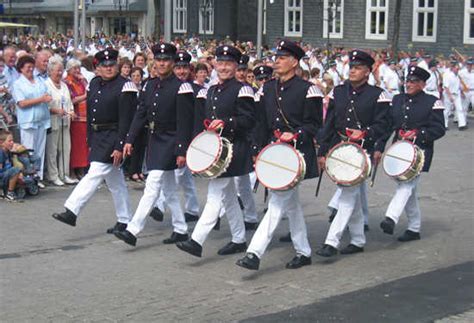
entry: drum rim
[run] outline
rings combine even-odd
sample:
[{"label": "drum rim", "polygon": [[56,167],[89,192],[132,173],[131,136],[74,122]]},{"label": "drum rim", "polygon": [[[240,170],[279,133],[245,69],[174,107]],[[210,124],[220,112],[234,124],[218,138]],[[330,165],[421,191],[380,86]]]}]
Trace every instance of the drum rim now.
[{"label": "drum rim", "polygon": [[[365,162],[363,172],[362,170],[362,175],[367,172],[368,164],[368,160],[370,160],[370,157],[362,147],[362,146],[356,143],[347,141],[343,141],[333,146],[326,155],[326,160],[330,153],[331,153],[340,146],[345,145],[350,145],[354,146],[364,153],[366,158],[364,158]],[[326,172],[330,179],[338,185],[346,186],[350,186],[357,185],[361,179],[365,180],[364,176],[360,176],[356,179],[352,181],[342,181],[338,180],[332,176],[330,172],[327,169],[327,165],[325,162],[325,168]]]},{"label": "drum rim", "polygon": [[404,171],[399,174],[393,175],[388,174],[384,166],[384,161],[386,156],[388,152],[393,146],[398,145],[402,143],[406,143],[410,144],[410,145],[413,150],[415,158],[416,157],[417,157],[416,145],[410,141],[406,140],[398,140],[395,142],[384,152],[382,162],[382,167],[386,175],[392,178],[397,178],[406,174],[412,169],[416,162],[417,158],[412,159],[410,166]]},{"label": "drum rim", "polygon": [[[219,154],[215,156],[213,161],[210,166],[204,169],[200,170],[195,170],[190,167],[188,163],[186,163],[188,167],[193,173],[198,173],[196,174],[202,173],[207,171],[215,165],[216,161],[218,161],[222,151],[223,141],[222,142],[222,137],[220,136],[215,132],[213,131],[205,130],[203,131],[197,135],[195,137],[190,143],[188,148],[188,152],[191,146],[192,142],[196,140],[199,137],[205,134],[206,133],[210,133],[218,137],[219,146],[218,150]],[[188,161],[189,160],[186,155],[186,161]]]},{"label": "drum rim", "polygon": [[298,170],[297,174],[301,174],[302,164],[300,158],[300,157],[304,159],[304,156],[294,147],[293,146],[283,142],[275,142],[267,145],[260,151],[256,158],[255,165],[254,169],[255,169],[256,176],[260,183],[264,186],[269,189],[276,190],[284,190],[291,186],[290,185],[295,182],[295,181],[299,176],[295,175],[293,179],[290,184],[276,188],[275,187],[267,186],[264,182],[260,180],[257,169],[256,165],[259,159],[259,158],[263,152],[273,146],[280,145],[288,146],[289,147],[295,152],[298,157]]}]

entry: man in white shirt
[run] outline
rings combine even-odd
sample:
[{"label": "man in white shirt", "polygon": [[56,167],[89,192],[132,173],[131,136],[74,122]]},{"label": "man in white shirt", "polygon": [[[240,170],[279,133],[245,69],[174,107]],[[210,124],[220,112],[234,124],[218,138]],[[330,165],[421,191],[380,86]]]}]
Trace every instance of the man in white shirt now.
[{"label": "man in white shirt", "polygon": [[469,105],[471,105],[471,109],[474,108],[474,67],[473,69],[474,62],[474,58],[470,58],[465,62],[466,66],[459,72],[459,76],[462,81],[463,95],[464,95],[463,100],[463,105],[464,111],[468,111]]},{"label": "man in white shirt", "polygon": [[440,96],[440,91],[439,91],[442,80],[441,79],[441,75],[437,68],[437,61],[432,59],[428,65],[430,74],[430,78],[426,81],[426,85],[424,89],[425,92],[438,98],[439,100]]},{"label": "man in white shirt", "polygon": [[399,89],[400,87],[400,82],[399,77],[396,71],[396,62],[393,60],[389,62],[389,66],[386,69],[384,73],[383,80],[383,84],[382,88],[384,88],[392,97],[400,93]]},{"label": "man in white shirt", "polygon": [[445,120],[445,127],[448,128],[449,114],[452,109],[456,114],[457,119],[458,123],[458,129],[463,130],[467,129],[466,114],[462,107],[461,98],[461,84],[459,76],[458,77],[459,66],[457,61],[450,61],[450,67],[443,76],[443,87],[445,95],[444,98],[445,110],[444,114]]},{"label": "man in white shirt", "polygon": [[429,72],[429,64],[432,59],[432,56],[428,54],[426,54],[421,57],[424,58],[417,63],[418,67],[422,68]]}]

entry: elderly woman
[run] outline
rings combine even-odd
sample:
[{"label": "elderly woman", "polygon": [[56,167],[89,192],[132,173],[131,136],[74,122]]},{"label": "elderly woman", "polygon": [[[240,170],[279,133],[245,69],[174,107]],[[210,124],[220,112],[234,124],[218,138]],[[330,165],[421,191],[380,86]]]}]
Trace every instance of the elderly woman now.
[{"label": "elderly woman", "polygon": [[74,115],[73,106],[67,85],[61,81],[64,69],[61,57],[51,57],[48,62],[47,70],[49,77],[45,83],[52,98],[48,105],[51,116],[51,131],[47,134],[46,151],[47,179],[56,186],[62,186],[65,184],[74,184],[79,181],[69,178],[69,164],[71,147],[70,134],[70,120]]},{"label": "elderly woman", "polygon": [[74,172],[77,178],[82,178],[89,164],[88,159],[88,154],[89,150],[86,139],[87,133],[86,112],[87,114],[86,95],[87,82],[81,74],[81,64],[78,60],[72,59],[66,63],[67,78],[65,78],[65,82],[69,90],[74,108],[74,116],[71,122],[70,128],[71,140],[71,144],[70,167]]},{"label": "elderly woman", "polygon": [[[50,128],[50,115],[48,105],[52,98],[47,92],[46,85],[34,77],[33,73],[35,65],[35,59],[28,55],[25,55],[18,59],[17,68],[20,73],[20,77],[13,83],[13,94],[17,107],[17,112],[18,124],[20,129],[21,143],[29,149],[33,149],[39,160],[39,165],[38,175],[41,181],[43,178],[43,174],[45,154],[46,136],[47,129]],[[44,184],[39,181],[39,188],[45,188]]]}]

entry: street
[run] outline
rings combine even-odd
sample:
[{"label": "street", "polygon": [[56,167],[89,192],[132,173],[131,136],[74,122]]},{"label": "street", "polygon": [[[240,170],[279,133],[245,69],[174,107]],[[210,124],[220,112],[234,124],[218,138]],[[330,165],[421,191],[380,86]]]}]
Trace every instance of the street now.
[{"label": "street", "polygon": [[[1,225],[0,266],[0,310],[2,322],[117,322],[169,322],[233,321],[268,322],[308,321],[315,322],[340,321],[363,322],[430,322],[434,320],[464,322],[473,320],[474,296],[474,237],[473,233],[474,175],[474,126],[462,133],[451,126],[445,137],[435,143],[435,154],[430,172],[422,175],[419,188],[422,223],[421,240],[403,244],[395,240],[406,228],[406,217],[402,216],[394,236],[384,235],[379,226],[396,184],[379,169],[374,187],[369,189],[370,228],[364,253],[350,256],[337,256],[328,260],[317,257],[313,252],[322,245],[329,227],[327,204],[336,187],[326,176],[323,180],[319,197],[315,199],[316,179],[305,181],[300,190],[313,256],[313,264],[297,270],[285,270],[285,265],[294,255],[292,244],[278,242],[278,237],[288,232],[288,220],[281,222],[257,272],[248,271],[235,265],[236,260],[244,255],[218,256],[216,251],[230,240],[227,220],[223,219],[220,231],[212,231],[204,246],[203,259],[195,258],[161,241],[171,234],[170,215],[168,211],[162,224],[149,219],[134,249],[104,232],[116,222],[110,194],[104,185],[85,208],[74,228],[53,220],[51,213],[63,210],[63,203],[73,188],[48,187],[37,196],[22,203],[0,202]],[[133,209],[137,206],[144,185],[128,182]],[[196,181],[202,209],[206,193],[206,180]],[[256,197],[260,217],[264,207],[262,186]],[[248,243],[254,231],[247,233]],[[190,233],[196,223],[190,223]],[[347,244],[347,236],[342,245]]]}]

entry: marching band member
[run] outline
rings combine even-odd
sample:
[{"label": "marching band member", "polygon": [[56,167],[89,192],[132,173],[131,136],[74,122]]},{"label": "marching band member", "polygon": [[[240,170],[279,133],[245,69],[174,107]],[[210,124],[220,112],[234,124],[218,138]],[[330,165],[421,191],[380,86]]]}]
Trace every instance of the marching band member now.
[{"label": "marching band member", "polygon": [[[318,176],[316,164],[316,154],[313,141],[316,133],[322,122],[322,93],[317,87],[295,75],[299,60],[304,56],[304,52],[296,43],[289,41],[281,41],[277,48],[277,57],[274,67],[279,79],[269,80],[259,91],[259,105],[263,109],[262,120],[260,126],[265,144],[269,143],[275,131],[280,132],[281,136],[272,140],[291,141],[296,140],[296,147],[304,156],[306,164],[306,178],[313,178]],[[253,270],[258,270],[261,259],[272,238],[274,232],[283,216],[287,215],[289,219],[290,233],[296,252],[296,256],[286,264],[286,268],[294,269],[311,264],[311,250],[307,236],[307,231],[302,208],[298,194],[298,186],[284,191],[271,191],[268,209],[257,229],[247,250],[246,256],[238,261],[236,265]]]},{"label": "marching band member", "polygon": [[133,82],[128,81],[119,75],[117,64],[118,51],[111,49],[107,49],[97,53],[95,57],[98,72],[100,76],[94,78],[89,85],[87,93],[87,139],[90,149],[89,158],[91,163],[88,173],[83,177],[64,204],[66,211],[62,213],[56,213],[51,216],[57,220],[75,227],[77,218],[84,207],[96,191],[104,179],[112,195],[117,216],[117,222],[113,228],[108,230],[108,232],[124,231],[131,217],[129,197],[123,173],[120,166],[122,159],[122,150],[133,112],[136,108],[137,89]]},{"label": "marching band member", "polygon": [[461,82],[458,74],[459,70],[459,65],[457,61],[451,61],[448,70],[444,73],[443,77],[444,103],[445,108],[444,111],[444,117],[445,127],[448,128],[449,115],[451,111],[455,111],[458,124],[458,129],[462,131],[463,130],[467,129],[467,125],[466,114],[463,110],[461,99]]},{"label": "marching band member", "polygon": [[[329,104],[328,115],[321,140],[318,161],[322,170],[325,165],[325,156],[329,149],[340,141],[346,132],[349,141],[359,141],[364,139],[364,147],[370,155],[378,138],[385,134],[387,126],[387,115],[390,99],[389,95],[380,88],[367,84],[374,60],[370,55],[360,50],[355,50],[350,53],[350,72],[349,81],[335,88],[333,93],[333,97]],[[346,226],[349,226],[351,241],[347,247],[341,250],[341,254],[349,254],[362,252],[365,244],[364,223],[361,211],[361,197],[364,185],[360,184],[349,187],[339,186],[341,190],[337,213],[331,224],[324,246],[315,253],[320,256],[329,257],[337,254],[341,238]]]},{"label": "marching band member", "polygon": [[[415,140],[413,142],[424,151],[425,158],[422,171],[428,172],[433,158],[434,141],[442,137],[445,133],[444,125],[443,104],[434,96],[424,93],[425,83],[430,78],[430,73],[420,67],[410,67],[407,78],[407,93],[394,96],[389,114],[391,125],[391,130],[396,132],[395,141],[401,130],[410,134],[402,138],[397,139]],[[392,235],[402,213],[405,209],[408,219],[408,228],[397,240],[404,242],[420,239],[420,233],[421,215],[418,203],[417,186],[421,176],[417,176],[409,181],[398,181],[396,191],[386,211],[386,218],[381,222],[380,226],[385,233]]]},{"label": "marching band member", "polygon": [[253,128],[255,121],[255,114],[254,93],[252,88],[237,81],[235,75],[237,67],[241,54],[239,50],[231,46],[221,46],[216,49],[216,69],[219,82],[208,89],[202,89],[196,98],[196,125],[201,125],[205,119],[211,120],[208,129],[222,129],[222,136],[230,140],[233,145],[233,155],[229,166],[225,172],[217,178],[209,180],[207,200],[203,211],[196,225],[191,237],[188,241],[177,243],[178,248],[190,254],[198,257],[202,256],[202,246],[210,232],[218,221],[220,213],[223,207],[228,220],[232,236],[232,240],[217,252],[220,256],[246,251],[245,227],[236,196],[234,177],[248,174],[252,169],[252,163],[248,133]]},{"label": "marching band member", "polygon": [[[184,166],[175,170],[177,184],[182,188],[184,194],[185,204],[184,214],[186,222],[198,221],[200,208],[197,197],[194,179],[188,167]],[[177,78],[184,82],[188,82],[192,85],[194,96],[194,98],[202,87],[195,83],[190,78],[191,72],[190,67],[191,55],[184,51],[179,51],[176,55],[174,68],[174,72]],[[150,213],[150,217],[158,221],[163,221],[163,212],[165,209],[166,200],[164,195],[164,191],[162,190],[153,210]]]},{"label": "marching band member", "polygon": [[428,65],[429,69],[428,71],[430,75],[429,79],[426,81],[426,85],[424,91],[428,94],[432,95],[439,99],[440,99],[440,89],[442,85],[442,80],[440,72],[438,70],[438,66],[437,68],[438,62],[435,60],[431,60]]},{"label": "marching band member", "polygon": [[471,108],[474,108],[474,71],[473,67],[474,63],[474,58],[469,58],[465,63],[466,65],[459,73],[460,78],[463,85],[463,91],[464,99],[463,101],[464,111],[468,111],[469,103],[471,106]]},{"label": "marching band member", "polygon": [[187,227],[178,196],[175,175],[175,169],[184,167],[186,150],[191,139],[193,126],[193,107],[194,101],[192,84],[182,82],[176,77],[173,71],[176,48],[173,44],[161,43],[152,47],[158,77],[148,80],[141,93],[139,107],[133,119],[123,150],[126,156],[131,154],[134,141],[137,136],[148,122],[149,132],[147,148],[147,167],[149,171],[143,195],[132,219],[128,224],[126,230],[114,233],[117,238],[132,246],[136,246],[137,236],[142,230],[145,224],[147,217],[162,190],[172,215],[173,234],[162,243],[170,244],[188,239]]}]

